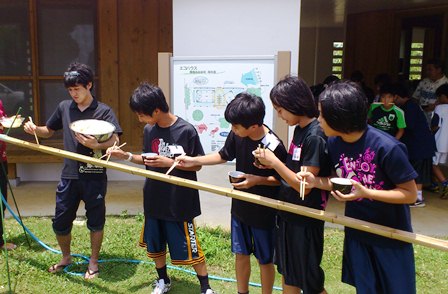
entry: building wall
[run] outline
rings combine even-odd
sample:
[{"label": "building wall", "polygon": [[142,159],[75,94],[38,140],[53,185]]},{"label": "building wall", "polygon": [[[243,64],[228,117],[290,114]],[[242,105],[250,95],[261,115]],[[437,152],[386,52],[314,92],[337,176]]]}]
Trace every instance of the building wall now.
[{"label": "building wall", "polygon": [[269,0],[250,0],[240,1],[236,0],[218,1],[191,0],[187,1],[181,0],[173,0],[173,49],[174,56],[210,56],[233,55],[271,55],[279,51],[291,51],[292,59],[291,66],[292,72],[297,74],[298,64],[298,54],[300,15],[300,1],[294,0],[273,1]]},{"label": "building wall", "polygon": [[331,75],[332,65],[332,61],[333,41],[344,41],[344,27],[335,28],[321,27],[322,28],[312,27],[302,27],[300,30],[300,45],[299,50],[300,54],[299,63],[299,75],[311,86],[322,82],[327,76]]}]

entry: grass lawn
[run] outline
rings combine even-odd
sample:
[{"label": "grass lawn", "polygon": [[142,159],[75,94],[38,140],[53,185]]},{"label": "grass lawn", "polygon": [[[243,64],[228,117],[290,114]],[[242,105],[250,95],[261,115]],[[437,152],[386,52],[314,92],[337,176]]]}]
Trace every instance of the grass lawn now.
[{"label": "grass lawn", "polygon": [[[50,265],[59,261],[60,255],[44,249],[35,241],[31,241],[31,249],[27,244],[21,226],[12,219],[6,219],[6,230],[8,239],[20,246],[8,254],[10,279],[13,293],[151,293],[151,283],[156,279],[156,271],[145,254],[145,250],[137,246],[139,235],[143,220],[142,216],[124,216],[109,216],[106,223],[105,236],[101,253],[101,258],[106,261],[100,265],[101,274],[97,279],[86,281],[80,276],[64,273],[54,275],[46,272]],[[448,253],[415,245],[417,280],[417,293],[448,293]],[[233,256],[230,250],[229,233],[220,229],[199,228],[199,237],[207,258],[209,275],[234,279]],[[354,289],[340,282],[343,231],[327,228],[325,232],[325,250],[322,265],[326,274],[326,288],[329,293],[355,293]],[[179,269],[168,269],[173,282],[171,293],[187,294],[200,292],[196,276],[184,271],[193,269],[188,267]],[[24,218],[25,225],[39,238],[51,247],[58,249],[49,218]],[[84,221],[80,219],[73,228],[72,252],[87,256],[90,252],[88,234]],[[216,280],[211,280],[212,287],[219,293],[236,293],[236,283]],[[4,251],[0,259],[0,293],[8,293],[8,280]],[[253,260],[251,281],[259,283],[259,272],[255,260]],[[71,266],[70,271],[82,274],[86,269],[86,264]],[[250,287],[250,293],[262,293],[258,287]],[[140,263],[134,262],[116,261],[118,259],[143,261]],[[280,279],[277,275],[275,286],[281,286]],[[83,258],[76,258],[75,261],[83,262]]]}]

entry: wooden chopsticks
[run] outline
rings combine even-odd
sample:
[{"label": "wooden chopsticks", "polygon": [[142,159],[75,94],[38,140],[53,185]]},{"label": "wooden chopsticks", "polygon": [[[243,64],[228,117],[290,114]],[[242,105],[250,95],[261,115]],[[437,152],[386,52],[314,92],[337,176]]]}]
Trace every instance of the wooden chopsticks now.
[{"label": "wooden chopsticks", "polygon": [[[302,177],[302,180],[300,182],[300,187],[299,196],[300,196],[302,201],[304,200],[305,196],[305,192],[306,186],[305,188],[306,183]],[[308,168],[301,166],[300,171],[302,172],[306,172]]]},{"label": "wooden chopsticks", "polygon": [[[114,146],[116,145],[116,141],[112,147],[115,149],[113,150],[115,150],[119,149],[127,144],[126,142],[118,146]],[[106,157],[107,156],[109,155],[107,154],[102,155],[99,159],[102,159]],[[109,159],[108,157],[107,162]]]},{"label": "wooden chopsticks", "polygon": [[[177,160],[177,157],[174,161],[174,162],[171,167],[170,167],[166,173],[167,176],[178,164],[179,162],[179,160]],[[183,156],[187,154],[185,152],[180,155],[181,156]]]},{"label": "wooden chopsticks", "polygon": [[[35,131],[33,132],[34,134],[37,145],[40,145],[36,132]],[[30,122],[34,124],[32,119],[30,115],[29,117],[28,117]]]}]

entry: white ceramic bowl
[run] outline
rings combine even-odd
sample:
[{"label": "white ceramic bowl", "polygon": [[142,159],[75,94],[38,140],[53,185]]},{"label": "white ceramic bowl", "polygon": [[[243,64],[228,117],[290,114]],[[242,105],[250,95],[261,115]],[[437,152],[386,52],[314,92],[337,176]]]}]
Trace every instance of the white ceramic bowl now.
[{"label": "white ceramic bowl", "polygon": [[70,129],[75,132],[80,134],[94,136],[99,143],[104,142],[108,140],[112,135],[115,130],[116,129],[114,125],[106,121],[93,119],[86,119],[84,120],[80,120],[70,123]]},{"label": "white ceramic bowl", "polygon": [[14,121],[15,116],[10,116],[12,117],[5,117],[0,120],[0,123],[6,128],[16,128],[20,127],[25,119],[24,117],[17,117]]}]

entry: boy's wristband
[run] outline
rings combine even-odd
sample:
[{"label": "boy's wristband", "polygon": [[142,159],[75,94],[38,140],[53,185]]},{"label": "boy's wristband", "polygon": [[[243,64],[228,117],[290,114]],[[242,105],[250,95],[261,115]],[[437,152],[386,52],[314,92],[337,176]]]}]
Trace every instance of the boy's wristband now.
[{"label": "boy's wristband", "polygon": [[131,162],[133,157],[133,154],[131,152],[127,152],[128,156],[129,157],[125,160]]}]

